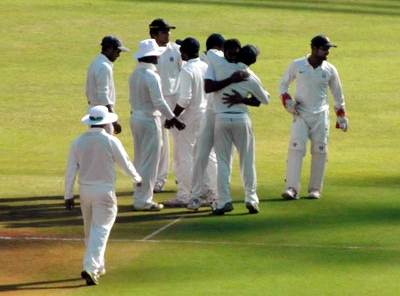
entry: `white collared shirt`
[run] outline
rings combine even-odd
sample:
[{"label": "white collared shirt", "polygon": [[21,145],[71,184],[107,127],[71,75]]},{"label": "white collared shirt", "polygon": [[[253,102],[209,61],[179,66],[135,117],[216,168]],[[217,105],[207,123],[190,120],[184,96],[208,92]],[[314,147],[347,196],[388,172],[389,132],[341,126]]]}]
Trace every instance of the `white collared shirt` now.
[{"label": "white collared shirt", "polygon": [[248,113],[248,106],[244,104],[236,104],[230,107],[221,100],[225,93],[229,94],[233,94],[233,90],[239,92],[243,97],[247,97],[248,95],[252,95],[258,99],[261,104],[268,104],[270,95],[264,88],[260,80],[253,71],[250,70],[247,65],[240,63],[229,63],[227,60],[216,55],[209,55],[209,63],[213,65],[217,82],[218,81],[223,80],[231,76],[235,72],[240,70],[247,71],[250,75],[247,80],[237,83],[233,83],[215,93],[214,98],[214,107],[216,113],[224,113],[228,112],[241,113]]},{"label": "white collared shirt", "polygon": [[78,170],[79,170],[79,185],[105,185],[114,187],[116,177],[115,170],[115,162],[121,167],[124,173],[130,177],[133,182],[137,183],[142,181],[141,177],[137,172],[129,158],[127,153],[119,139],[109,134],[102,128],[91,128],[80,136],[72,143],[69,156],[65,179],[65,193],[64,198],[69,199],[73,197],[73,187]]},{"label": "white collared shirt", "polygon": [[321,65],[315,69],[308,63],[308,56],[294,60],[291,64],[290,64],[281,81],[280,86],[280,93],[282,94],[288,91],[290,83],[296,79],[296,90],[294,98],[299,104],[297,108],[301,111],[314,114],[327,110],[329,107],[327,89],[329,87],[334,98],[334,102],[335,108],[339,108],[344,107],[345,103],[340,79],[337,71],[335,67],[327,61],[323,61]]},{"label": "white collared shirt", "polygon": [[129,99],[133,112],[140,113],[150,116],[160,116],[161,112],[168,120],[175,116],[166,102],[162,93],[161,86],[160,76],[157,74],[155,64],[139,62],[129,79]]},{"label": "white collared shirt", "polygon": [[[224,53],[220,50],[214,49],[210,49],[210,51],[209,49],[204,57],[204,59],[208,65],[208,67],[205,76],[204,80],[205,79],[216,81],[216,76],[214,66],[219,58],[224,58]],[[207,94],[207,109],[209,110],[213,110],[214,112],[214,98],[215,92],[212,92]],[[210,62],[210,61],[214,61],[215,62]]]},{"label": "white collared shirt", "polygon": [[115,105],[116,101],[116,96],[114,83],[113,76],[113,64],[104,54],[99,54],[92,62],[89,67],[87,72],[86,89],[86,95],[87,99],[91,106],[102,105],[104,106],[109,105]]},{"label": "white collared shirt", "polygon": [[204,88],[204,76],[208,66],[205,62],[201,61],[199,57],[194,59],[191,59],[184,64],[181,70],[179,79],[180,81],[179,92],[177,104],[185,109],[182,115],[182,119],[185,121],[189,120],[200,113],[204,113],[206,109],[207,103],[206,98],[206,94]]},{"label": "white collared shirt", "polygon": [[180,49],[179,51],[180,46],[173,42],[169,42],[166,46],[166,49],[163,53],[158,60],[157,69],[161,78],[162,89],[164,97],[167,96],[174,96],[178,92],[179,82],[179,74],[183,63],[181,58]]}]

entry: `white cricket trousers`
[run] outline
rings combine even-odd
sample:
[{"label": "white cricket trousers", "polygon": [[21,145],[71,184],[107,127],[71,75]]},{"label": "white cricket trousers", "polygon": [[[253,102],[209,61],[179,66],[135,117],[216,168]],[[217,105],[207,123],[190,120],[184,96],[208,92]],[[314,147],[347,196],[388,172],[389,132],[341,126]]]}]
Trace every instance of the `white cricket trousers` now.
[{"label": "white cricket trousers", "polygon": [[[160,156],[159,164],[157,168],[157,172],[156,183],[161,185],[163,187],[167,180],[169,167],[170,157],[170,147],[169,134],[169,130],[164,128],[163,125],[166,118],[163,116],[161,116],[162,136],[161,135],[162,140]],[[165,96],[165,100],[173,112],[177,100],[177,96]]]},{"label": "white cricket trousers", "polygon": [[213,110],[207,109],[202,121],[201,120],[199,135],[194,150],[194,154],[192,178],[191,198],[199,198],[205,194],[209,189],[215,193],[217,192],[217,161],[215,152],[213,148],[214,142],[215,114]]},{"label": "white cricket trousers", "polygon": [[256,191],[256,178],[255,161],[254,138],[250,119],[247,113],[233,114],[222,113],[216,115],[215,130],[214,136],[216,153],[218,164],[218,201],[217,208],[222,208],[228,202],[232,201],[230,190],[230,180],[232,152],[232,145],[234,145],[239,153],[240,163],[240,171],[242,179],[244,183],[245,195],[245,202],[260,203]]},{"label": "white cricket trousers", "polygon": [[298,115],[294,115],[291,131],[291,136],[289,144],[288,153],[286,179],[286,189],[290,187],[294,188],[298,192],[300,192],[300,181],[302,164],[306,151],[306,145],[309,138],[311,141],[311,171],[308,191],[316,190],[321,191],[322,189],[324,175],[327,156],[327,150],[329,131],[329,111],[327,110],[316,114],[309,114],[302,112]]},{"label": "white cricket trousers", "polygon": [[84,224],[85,241],[86,249],[83,261],[83,270],[93,273],[97,273],[101,270],[105,268],[105,259],[104,259],[107,242],[113,225],[117,215],[117,201],[114,189],[111,185],[80,185],[80,200],[81,208]]},{"label": "white cricket trousers", "polygon": [[191,185],[193,170],[194,150],[199,134],[201,122],[204,117],[204,112],[200,112],[196,114],[189,114],[191,118],[184,118],[185,114],[182,116],[182,121],[186,123],[185,129],[177,132],[173,138],[174,140],[174,159],[176,166],[175,172],[178,183],[178,190],[176,196],[180,201],[189,201],[191,194]]},{"label": "white cricket trousers", "polygon": [[156,180],[157,170],[159,163],[161,147],[161,122],[160,117],[141,114],[140,112],[134,111],[131,117],[131,131],[133,136],[134,148],[134,165],[137,171],[143,179],[141,186],[136,186],[134,194],[134,207],[139,209],[145,207],[146,204],[153,202],[153,191]]}]

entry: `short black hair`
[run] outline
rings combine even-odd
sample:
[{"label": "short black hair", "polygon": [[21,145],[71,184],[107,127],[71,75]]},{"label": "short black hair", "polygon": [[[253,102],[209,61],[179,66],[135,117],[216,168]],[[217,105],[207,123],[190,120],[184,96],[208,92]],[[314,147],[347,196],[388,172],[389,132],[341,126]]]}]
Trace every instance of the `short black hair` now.
[{"label": "short black hair", "polygon": [[241,44],[239,40],[235,38],[231,39],[225,40],[224,45],[224,50],[231,49],[241,48]]},{"label": "short black hair", "polygon": [[237,60],[249,66],[255,63],[256,62],[259,51],[255,46],[251,45],[244,45],[240,50],[238,54]]},{"label": "short black hair", "polygon": [[192,37],[188,37],[184,39],[180,45],[180,51],[185,53],[190,57],[188,58],[193,58],[198,57],[200,45],[197,39],[196,39]]},{"label": "short black hair", "polygon": [[224,46],[225,39],[224,38],[221,34],[217,33],[213,33],[207,38],[206,43],[206,47],[207,51],[211,49],[216,47],[222,49]]}]

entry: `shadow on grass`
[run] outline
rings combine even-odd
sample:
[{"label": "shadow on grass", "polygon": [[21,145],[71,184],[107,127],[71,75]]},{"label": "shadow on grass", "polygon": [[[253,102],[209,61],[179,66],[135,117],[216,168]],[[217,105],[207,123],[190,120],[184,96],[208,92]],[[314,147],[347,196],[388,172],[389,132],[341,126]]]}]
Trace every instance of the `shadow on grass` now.
[{"label": "shadow on grass", "polygon": [[[233,7],[256,8],[287,10],[297,11],[316,12],[341,13],[345,14],[366,15],[399,16],[400,14],[400,6],[395,4],[397,1],[391,1],[394,3],[382,3],[385,1],[378,1],[374,2],[368,1],[358,1],[353,4],[351,2],[343,1],[328,1],[324,2],[317,0],[299,0],[301,1],[283,0],[278,1],[274,0],[263,0],[243,1],[227,0],[223,1],[209,0],[155,0],[151,2],[175,4],[196,5],[203,5],[224,6]],[[117,0],[123,2],[149,2],[146,0]]]},{"label": "shadow on grass", "polygon": [[[61,289],[69,289],[82,287],[87,285],[83,283],[81,278],[70,278],[72,279],[55,280],[49,281],[45,281],[31,282],[14,284],[0,285],[0,292],[10,291],[27,290],[38,290]],[[72,284],[65,285],[70,282]]]}]

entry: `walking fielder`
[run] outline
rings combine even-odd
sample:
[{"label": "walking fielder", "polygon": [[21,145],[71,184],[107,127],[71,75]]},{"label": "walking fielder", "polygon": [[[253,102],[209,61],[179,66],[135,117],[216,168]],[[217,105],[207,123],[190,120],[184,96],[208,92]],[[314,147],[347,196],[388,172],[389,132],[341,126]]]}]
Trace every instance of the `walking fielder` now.
[{"label": "walking fielder", "polygon": [[[311,41],[311,54],[305,57],[297,59],[290,64],[280,83],[280,92],[282,102],[287,111],[293,114],[293,120],[288,152],[286,179],[286,188],[281,197],[288,200],[299,199],[300,181],[302,162],[306,152],[306,144],[309,138],[311,142],[311,174],[308,187],[308,198],[319,199],[321,194],[327,156],[327,149],[329,129],[329,109],[327,89],[330,88],[334,99],[334,108],[337,117],[336,126],[345,132],[348,128],[348,121],[345,111],[345,103],[339,74],[334,66],[327,61],[327,57],[331,48],[336,46],[324,35],[317,35]],[[296,79],[296,90],[294,99],[288,94],[289,84]]]}]

